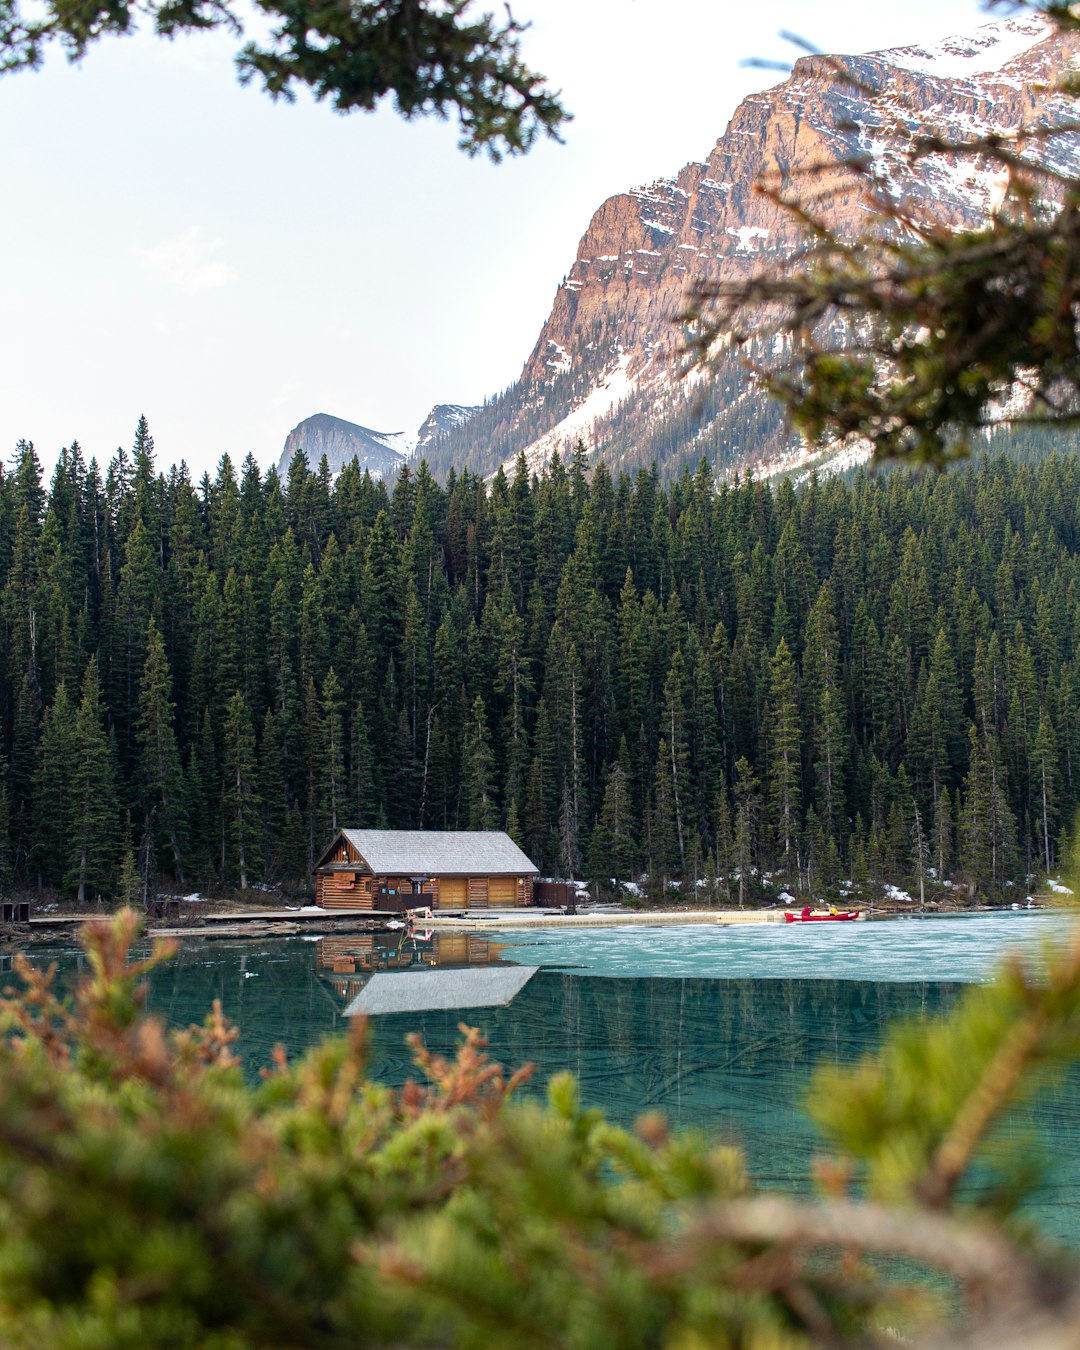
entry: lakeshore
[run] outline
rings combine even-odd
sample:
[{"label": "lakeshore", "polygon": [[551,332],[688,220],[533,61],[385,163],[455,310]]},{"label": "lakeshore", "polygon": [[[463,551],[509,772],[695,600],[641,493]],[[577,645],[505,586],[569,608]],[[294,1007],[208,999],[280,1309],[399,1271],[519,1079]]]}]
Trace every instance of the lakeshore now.
[{"label": "lakeshore", "polygon": [[[416,928],[433,931],[480,932],[495,930],[649,928],[688,926],[752,928],[768,925],[785,926],[785,913],[798,912],[794,906],[734,909],[635,908],[610,904],[581,903],[574,911],[540,907],[433,912],[431,916],[416,920]],[[402,913],[358,908],[324,908],[311,905],[297,906],[212,908],[212,899],[179,906],[168,918],[146,918],[147,935],[172,938],[285,937],[303,934],[340,934],[394,930],[403,926]],[[31,914],[27,921],[0,929],[0,943],[17,947],[22,943],[36,945],[75,937],[83,925],[109,918],[107,911],[75,913],[50,911]],[[971,918],[992,913],[1027,912],[1037,913],[1060,908],[1061,896],[1039,896],[1022,906],[976,906],[944,909],[877,905],[859,908],[858,924],[902,919]],[[830,911],[820,904],[812,912],[823,916]]]}]

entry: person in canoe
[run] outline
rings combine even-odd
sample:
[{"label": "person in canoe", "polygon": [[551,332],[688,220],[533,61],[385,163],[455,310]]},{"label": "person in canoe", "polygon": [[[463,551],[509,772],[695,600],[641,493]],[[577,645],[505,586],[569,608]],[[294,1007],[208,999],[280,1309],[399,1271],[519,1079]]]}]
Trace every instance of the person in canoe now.
[{"label": "person in canoe", "polygon": [[811,917],[811,909],[807,906],[802,909],[800,917],[804,921],[809,921]]}]

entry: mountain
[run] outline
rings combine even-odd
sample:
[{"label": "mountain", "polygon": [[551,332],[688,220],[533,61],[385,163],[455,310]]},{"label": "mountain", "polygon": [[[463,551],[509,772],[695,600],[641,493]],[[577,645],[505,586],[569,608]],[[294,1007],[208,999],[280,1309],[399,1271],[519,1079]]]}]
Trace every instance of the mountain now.
[{"label": "mountain", "polygon": [[453,404],[438,404],[431,411],[418,431],[414,453],[417,458],[429,456],[441,441],[459,429],[479,411],[478,407]]},{"label": "mountain", "polygon": [[316,468],[325,453],[331,472],[336,474],[355,457],[373,478],[393,478],[411,455],[428,457],[449,434],[462,426],[479,409],[455,404],[439,404],[433,408],[416,434],[379,432],[328,414],[322,413],[304,419],[288,434],[278,466],[279,475],[285,477],[290,462],[298,449],[304,450],[310,467]]},{"label": "mountain", "polygon": [[277,470],[284,479],[296,450],[303,450],[311,467],[316,468],[325,454],[332,472],[337,473],[356,456],[362,469],[367,469],[374,478],[394,477],[415,446],[415,439],[400,433],[379,432],[322,412],[303,420],[288,434]]},{"label": "mountain", "polygon": [[[1037,15],[983,26],[968,38],[949,39],[930,49],[911,47],[856,56],[800,58],[786,82],[744,100],[705,162],[687,164],[677,175],[608,199],[595,213],[518,381],[425,451],[434,471],[466,467],[488,474],[523,450],[534,468],[579,439],[617,469],[658,462],[665,476],[705,457],[720,469],[746,464],[762,471],[799,452],[776,407],[746,373],[743,352],[730,348],[707,378],[680,378],[681,326],[688,282],[733,281],[790,259],[806,241],[790,214],[754,188],[764,173],[815,188],[822,214],[839,230],[854,232],[867,211],[866,182],[837,171],[806,177],[813,166],[861,157],[877,191],[933,204],[937,219],[948,226],[972,225],[1000,200],[1005,185],[995,168],[941,155],[908,163],[905,139],[930,124],[946,137],[961,138],[1034,120],[1069,116],[1063,99],[1039,86],[1061,70],[1070,43]],[[1080,161],[1075,137],[1054,140],[1046,152],[1072,170]],[[783,354],[778,338],[750,343],[750,357]]]}]

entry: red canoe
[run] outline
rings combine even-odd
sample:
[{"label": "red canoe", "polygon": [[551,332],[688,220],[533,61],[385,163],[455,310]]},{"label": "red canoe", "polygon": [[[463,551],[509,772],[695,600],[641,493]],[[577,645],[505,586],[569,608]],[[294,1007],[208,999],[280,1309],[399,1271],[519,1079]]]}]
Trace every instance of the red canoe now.
[{"label": "red canoe", "polygon": [[837,921],[853,921],[859,918],[861,911],[851,911],[823,914],[813,914],[806,909],[799,913],[793,913],[785,910],[784,917],[786,923]]}]

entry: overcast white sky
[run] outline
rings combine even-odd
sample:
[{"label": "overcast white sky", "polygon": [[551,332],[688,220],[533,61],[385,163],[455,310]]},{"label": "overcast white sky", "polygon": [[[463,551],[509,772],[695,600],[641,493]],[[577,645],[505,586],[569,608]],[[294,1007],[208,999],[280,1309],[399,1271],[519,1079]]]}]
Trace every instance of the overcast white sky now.
[{"label": "overcast white sky", "polygon": [[794,29],[827,51],[861,51],[967,31],[988,19],[976,0],[905,0],[905,4],[778,0],[736,5],[715,0],[520,0],[513,12],[534,25],[525,39],[526,56],[560,88],[575,117],[563,146],[544,144],[522,159],[497,166],[459,153],[452,124],[400,122],[390,110],[341,117],[305,98],[290,106],[235,83],[230,39],[208,34],[169,44],[148,36],[100,42],[77,68],[55,55],[43,70],[0,78],[0,143],[4,148],[0,349],[0,457],[7,462],[20,436],[34,440],[46,465],[74,438],[102,462],[132,438],[140,412],[148,417],[162,466],[185,458],[197,476],[227,451],[237,463],[250,450],[263,465],[276,461],[287,433],[303,417],[325,411],[380,430],[414,432],[434,402],[476,403],[516,379],[592,213],[607,196],[706,156],[741,97],[783,77],[740,64],[748,57],[791,59],[779,31]]}]

